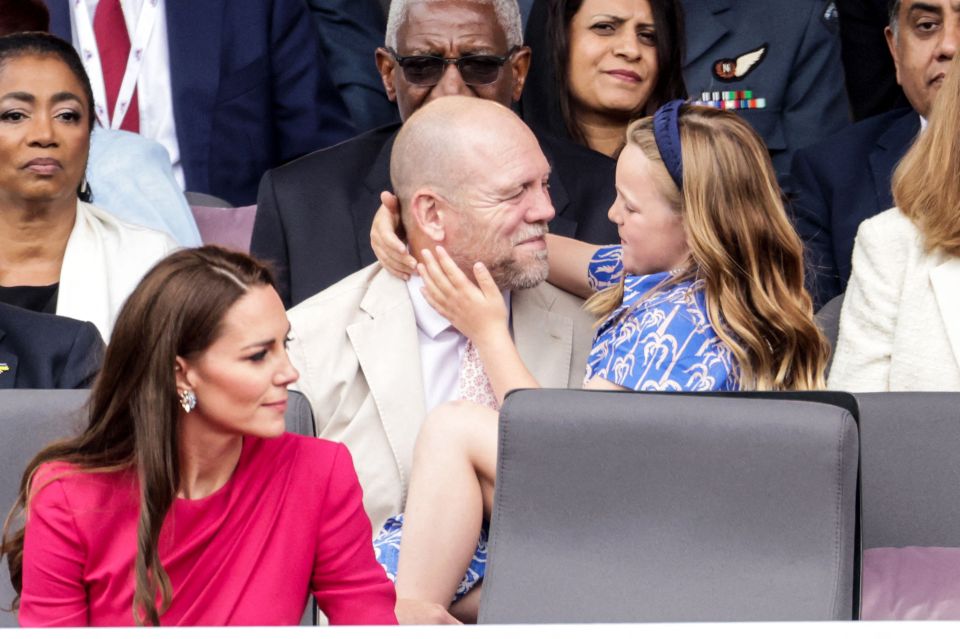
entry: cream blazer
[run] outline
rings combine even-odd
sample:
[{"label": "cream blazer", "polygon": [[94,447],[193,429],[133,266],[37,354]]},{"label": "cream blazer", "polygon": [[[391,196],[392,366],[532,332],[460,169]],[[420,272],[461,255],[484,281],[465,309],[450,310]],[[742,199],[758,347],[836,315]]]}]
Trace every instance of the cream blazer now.
[{"label": "cream blazer", "polygon": [[828,382],[828,388],[855,392],[886,391],[960,391],[960,260],[939,251],[925,252],[919,229],[897,209],[891,209],[861,223],[853,251],[852,272],[843,303],[837,347]]},{"label": "cream blazer", "polygon": [[176,242],[165,233],[121,221],[112,215],[87,203],[78,202],[75,224],[68,239],[62,264],[56,314],[94,323],[107,343],[121,306],[148,270],[158,261],[177,248]]},{"label": "cream blazer", "polygon": [[[374,264],[352,275],[291,309],[288,313],[292,328],[289,356],[301,375],[295,387],[305,395],[313,408],[318,436],[345,443],[351,452],[364,494],[364,505],[376,535],[386,518],[403,511],[411,469],[415,439],[426,414],[416,321],[406,284]],[[583,301],[545,283],[533,289],[511,293],[512,330],[521,357],[543,387],[581,387],[593,334],[591,317],[579,307]]]}]

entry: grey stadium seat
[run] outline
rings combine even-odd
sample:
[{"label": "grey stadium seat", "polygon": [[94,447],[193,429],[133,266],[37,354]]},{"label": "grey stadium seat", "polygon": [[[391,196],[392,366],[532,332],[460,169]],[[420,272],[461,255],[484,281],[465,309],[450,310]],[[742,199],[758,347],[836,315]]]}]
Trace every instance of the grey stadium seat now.
[{"label": "grey stadium seat", "polygon": [[855,578],[858,436],[854,412],[822,401],[740,394],[694,395],[553,390],[512,392],[501,411],[497,484],[490,530],[490,557],[479,611],[482,623],[727,621],[852,619],[855,612]]},{"label": "grey stadium seat", "polygon": [[960,566],[960,509],[957,498],[957,488],[960,484],[960,393],[895,392],[856,394],[860,415],[861,433],[863,574],[862,579],[862,617],[871,620],[910,619],[960,619],[960,591],[955,577]]},{"label": "grey stadium seat", "polygon": [[[0,390],[0,407],[3,417],[0,426],[0,505],[4,518],[16,500],[22,475],[28,461],[48,443],[73,434],[83,427],[86,415],[84,405],[88,397],[87,390]],[[287,431],[310,436],[314,435],[313,417],[308,401],[299,393],[290,390],[286,418]],[[15,594],[10,583],[6,560],[0,567],[0,607],[7,609]],[[15,614],[0,610],[0,627],[17,626]],[[315,622],[314,605],[307,605],[302,623],[308,625]]]},{"label": "grey stadium seat", "polygon": [[864,393],[855,395],[860,406],[862,473],[862,516],[863,548],[917,546],[960,547],[960,462],[960,393],[935,393],[904,392],[900,393]]}]

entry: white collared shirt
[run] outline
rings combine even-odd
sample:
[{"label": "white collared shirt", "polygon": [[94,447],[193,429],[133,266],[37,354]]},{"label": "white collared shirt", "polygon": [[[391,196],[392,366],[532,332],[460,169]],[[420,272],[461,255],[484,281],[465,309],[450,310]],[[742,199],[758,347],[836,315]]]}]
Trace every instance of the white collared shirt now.
[{"label": "white collared shirt", "polygon": [[[165,0],[159,0],[157,18],[144,52],[143,61],[137,87],[140,122],[140,134],[158,142],[166,148],[171,160],[175,178],[182,189],[186,186],[177,138],[174,116],[165,7]],[[129,34],[134,34],[143,0],[120,0]],[[99,0],[84,0],[92,20]],[[77,26],[72,24],[72,35],[74,46],[78,45]]]},{"label": "white collared shirt", "polygon": [[[425,405],[426,411],[430,411],[438,405],[458,398],[458,386],[460,366],[468,341],[451,323],[433,308],[425,298],[421,290],[424,285],[421,277],[415,273],[406,283],[414,311],[418,332]],[[510,309],[510,290],[503,291],[505,305]]]}]

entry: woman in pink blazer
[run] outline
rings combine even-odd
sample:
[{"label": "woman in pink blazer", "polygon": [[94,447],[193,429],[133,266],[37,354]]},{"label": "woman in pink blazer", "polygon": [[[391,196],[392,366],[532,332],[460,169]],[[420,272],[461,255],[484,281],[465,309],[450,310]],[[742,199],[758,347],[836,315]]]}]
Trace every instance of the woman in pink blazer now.
[{"label": "woman in pink blazer", "polygon": [[15,510],[25,513],[25,526],[13,534],[4,531],[3,546],[19,601],[19,620],[23,626],[297,624],[311,592],[332,623],[395,624],[393,587],[374,558],[370,524],[363,509],[361,491],[349,454],[343,445],[283,432],[288,385],[298,377],[285,352],[289,325],[269,272],[250,257],[211,246],[172,254],[151,270],[125,303],[90,399],[88,428],[78,436],[45,448],[28,464]]}]

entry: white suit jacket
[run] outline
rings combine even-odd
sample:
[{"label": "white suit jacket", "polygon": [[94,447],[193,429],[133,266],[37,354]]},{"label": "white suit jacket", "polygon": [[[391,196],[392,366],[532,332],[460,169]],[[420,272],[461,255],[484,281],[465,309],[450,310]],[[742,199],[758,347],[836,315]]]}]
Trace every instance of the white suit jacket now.
[{"label": "white suit jacket", "polygon": [[897,209],[891,209],[861,223],[854,246],[851,276],[843,303],[837,347],[828,382],[829,388],[854,392],[887,391],[960,391],[960,260],[941,251],[925,252],[919,229]]},{"label": "white suit jacket", "polygon": [[[364,504],[376,535],[385,519],[403,511],[410,474],[415,439],[426,414],[416,321],[406,284],[374,264],[352,275],[291,309],[288,314],[292,326],[291,359],[301,376],[295,387],[305,394],[313,409],[318,436],[345,443],[351,452],[364,493]],[[511,315],[514,338],[523,361],[543,387],[581,387],[592,336],[592,317],[581,309],[582,300],[544,283],[535,288],[511,293]]]},{"label": "white suit jacket", "polygon": [[112,215],[89,204],[78,202],[75,224],[68,239],[61,269],[56,314],[94,323],[106,343],[122,304],[147,272],[155,263],[177,248],[175,241],[165,233],[121,221]]}]

